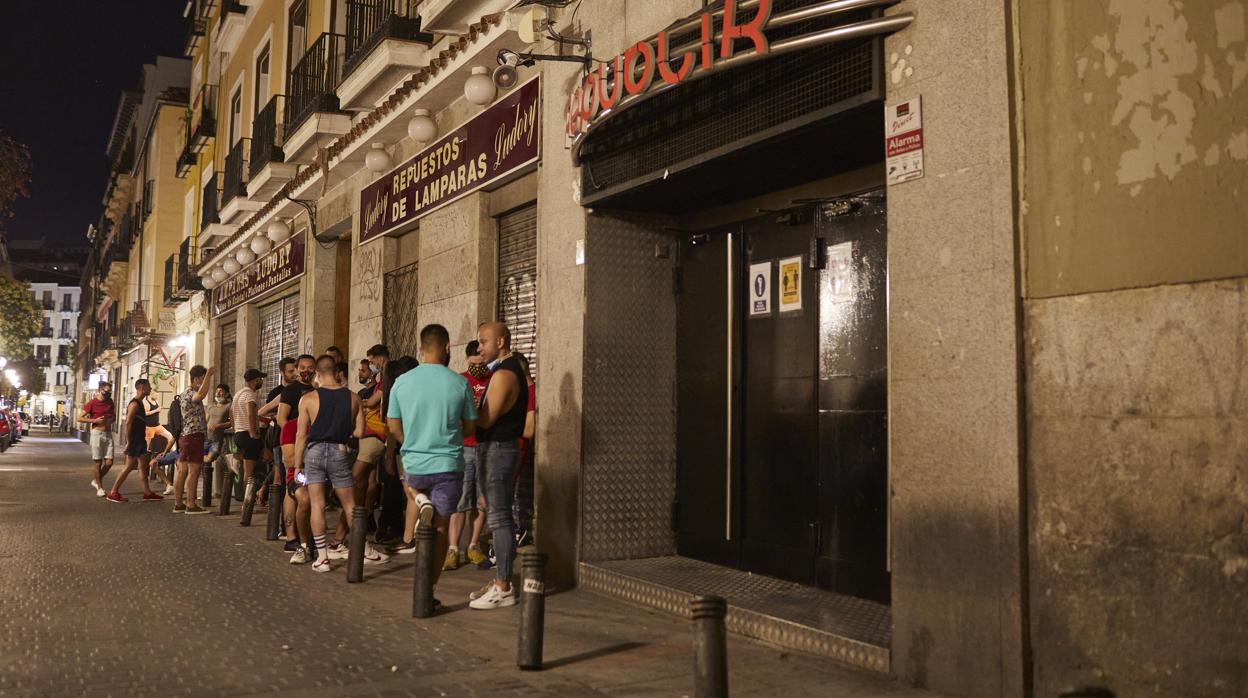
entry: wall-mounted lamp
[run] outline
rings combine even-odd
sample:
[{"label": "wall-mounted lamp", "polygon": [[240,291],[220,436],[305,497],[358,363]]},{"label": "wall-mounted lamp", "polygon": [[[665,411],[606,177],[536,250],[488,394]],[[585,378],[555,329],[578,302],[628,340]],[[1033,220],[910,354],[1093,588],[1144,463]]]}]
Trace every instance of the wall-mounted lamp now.
[{"label": "wall-mounted lamp", "polygon": [[222,264],[222,268],[226,274],[234,274],[241,270],[241,266],[235,258],[226,258]]},{"label": "wall-mounted lamp", "polygon": [[480,66],[476,66],[471,69],[471,74],[466,81],[464,91],[465,98],[470,102],[479,106],[484,106],[493,102],[496,94],[495,82],[490,78],[490,69]]},{"label": "wall-mounted lamp", "polygon": [[237,251],[235,255],[236,260],[242,265],[247,265],[254,261],[257,255],[248,247],[240,247]]},{"label": "wall-mounted lamp", "polygon": [[268,239],[274,243],[279,243],[283,242],[291,236],[291,229],[288,223],[279,219],[275,219],[268,224],[266,232]]},{"label": "wall-mounted lamp", "polygon": [[436,139],[438,132],[438,128],[428,109],[419,108],[414,110],[412,118],[408,122],[407,129],[408,135],[414,140],[421,143],[426,143]]},{"label": "wall-mounted lamp", "polygon": [[251,250],[258,255],[262,255],[265,254],[271,250],[273,245],[272,241],[267,237],[262,235],[258,235],[251,240],[249,244]]},{"label": "wall-mounted lamp", "polygon": [[367,168],[372,172],[378,174],[388,171],[392,166],[393,162],[391,157],[385,149],[385,143],[374,142],[365,157],[365,163]]}]

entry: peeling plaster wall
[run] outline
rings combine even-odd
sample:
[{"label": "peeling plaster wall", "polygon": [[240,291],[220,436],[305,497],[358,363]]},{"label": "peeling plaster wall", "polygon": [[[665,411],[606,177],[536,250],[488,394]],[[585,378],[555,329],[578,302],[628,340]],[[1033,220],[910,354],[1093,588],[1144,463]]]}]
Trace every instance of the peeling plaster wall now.
[{"label": "peeling plaster wall", "polygon": [[1022,124],[1020,216],[1026,287],[1024,314],[1030,625],[1035,695],[1053,695],[1070,686],[1105,685],[1121,695],[1248,696],[1248,451],[1248,280],[1248,91],[1248,14],[1243,0],[1119,0],[1048,2],[1017,1]]},{"label": "peeling plaster wall", "polygon": [[1025,240],[1027,296],[1040,297],[1248,275],[1248,21],[1244,0],[1100,0],[1083,2],[1018,2],[1025,147],[1022,216]]}]

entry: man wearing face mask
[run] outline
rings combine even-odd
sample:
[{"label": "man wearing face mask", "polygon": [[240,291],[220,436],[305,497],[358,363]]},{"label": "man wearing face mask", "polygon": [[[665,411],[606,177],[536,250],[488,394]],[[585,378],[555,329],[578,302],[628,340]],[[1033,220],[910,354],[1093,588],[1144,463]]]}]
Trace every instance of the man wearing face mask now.
[{"label": "man wearing face mask", "polygon": [[276,418],[277,423],[281,429],[280,442],[282,461],[286,466],[287,492],[292,495],[284,501],[284,518],[287,523],[288,535],[286,549],[292,553],[291,564],[303,564],[310,558],[301,543],[310,537],[310,511],[306,488],[300,487],[294,480],[293,462],[298,422],[298,404],[304,395],[313,390],[312,379],[316,371],[316,358],[305,353],[296,359],[294,377],[281,390]]},{"label": "man wearing face mask", "polygon": [[[358,442],[358,447],[352,468],[356,503],[366,506],[370,522],[373,515],[373,501],[376,489],[375,471],[385,455],[386,427],[380,412],[380,398],[376,402],[377,406],[370,408],[368,404],[374,394],[381,395],[376,383],[381,371],[373,360],[365,359],[356,377],[371,388],[367,396],[360,390],[365,425],[364,432]],[[340,521],[335,540],[328,548],[331,559],[345,559],[349,551],[344,543],[349,532],[349,512],[344,509],[340,513]],[[365,563],[371,563],[366,556]]]},{"label": "man wearing face mask", "polygon": [[113,441],[112,428],[116,418],[116,409],[112,397],[111,384],[102,381],[99,385],[96,397],[85,404],[79,417],[79,421],[90,425],[90,446],[93,462],[93,474],[92,485],[96,492],[97,497],[105,497],[107,493],[102,487],[102,480],[113,464]]},{"label": "man wearing face mask", "polygon": [[[205,442],[205,465],[216,463],[222,451],[227,432],[231,425],[230,406],[231,402],[230,389],[226,383],[220,383],[214,390],[213,404],[207,406],[206,412],[207,420],[207,434]],[[213,483],[216,492],[220,493],[224,476],[223,466],[212,471]]]},{"label": "man wearing face mask", "polygon": [[[452,515],[449,526],[450,544],[443,570],[452,570],[467,562],[478,564],[485,560],[486,556],[480,548],[479,541],[485,522],[485,508],[481,506],[485,480],[483,470],[477,466],[477,440],[475,435],[464,437],[464,458],[465,464],[463,489],[456,513]],[[463,374],[473,392],[474,404],[478,404],[485,393],[491,373],[479,353],[479,341],[471,340],[466,347],[467,369]],[[466,554],[461,554],[457,547],[465,522],[471,516],[471,534]]]}]

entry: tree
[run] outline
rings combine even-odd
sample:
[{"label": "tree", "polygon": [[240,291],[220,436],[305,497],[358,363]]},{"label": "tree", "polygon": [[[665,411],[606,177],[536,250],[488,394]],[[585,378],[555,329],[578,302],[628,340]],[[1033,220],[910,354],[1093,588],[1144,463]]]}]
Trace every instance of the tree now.
[{"label": "tree", "polygon": [[31,158],[28,148],[23,144],[11,138],[0,129],[0,230],[3,230],[3,220],[12,217],[11,206],[20,198],[25,198],[29,196],[28,186],[31,179]]},{"label": "tree", "polygon": [[0,355],[12,361],[20,360],[29,357],[32,352],[32,337],[38,335],[43,325],[43,308],[35,300],[28,283],[16,280],[7,276],[0,275],[0,334]]}]

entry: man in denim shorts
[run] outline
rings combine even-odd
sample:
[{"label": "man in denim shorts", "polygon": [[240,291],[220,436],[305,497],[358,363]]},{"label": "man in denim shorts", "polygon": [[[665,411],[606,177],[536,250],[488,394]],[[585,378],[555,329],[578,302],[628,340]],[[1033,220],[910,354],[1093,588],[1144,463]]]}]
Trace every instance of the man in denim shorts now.
[{"label": "man in denim shorts", "polygon": [[[477,467],[477,441],[475,436],[464,436],[464,452],[465,466],[463,491],[455,514],[451,517],[449,529],[450,543],[443,570],[453,570],[468,561],[475,565],[485,560],[486,556],[479,546],[479,541],[486,519],[484,506],[485,478],[484,470]],[[491,372],[479,353],[479,341],[473,340],[466,345],[467,370],[461,374],[467,381],[473,392],[475,406],[485,394]],[[466,520],[470,521],[471,533],[466,553],[460,553],[457,546]]]},{"label": "man in denim shorts", "polygon": [[[420,364],[397,379],[390,388],[387,421],[389,431],[401,445],[401,458],[410,507],[419,507],[419,526],[435,525],[435,559],[445,559],[449,548],[448,528],[449,518],[457,511],[462,489],[464,468],[463,443],[465,436],[473,435],[476,412],[472,391],[464,378],[448,368],[450,337],[445,327],[433,323],[421,329],[419,358]],[[435,584],[442,568],[435,567]]]},{"label": "man in denim shorts", "polygon": [[[349,439],[363,432],[363,419],[360,399],[336,378],[337,364],[331,356],[323,355],[317,359],[316,369],[319,387],[306,393],[299,401],[299,412],[293,460],[296,480],[300,472],[305,473],[311,508],[311,526],[318,559],[312,566],[313,571],[322,573],[332,571],[325,532],[326,483],[332,486],[344,510],[351,511],[355,506],[352,473],[352,456],[348,448]],[[389,559],[366,544],[364,559],[365,564],[378,564]]]}]

